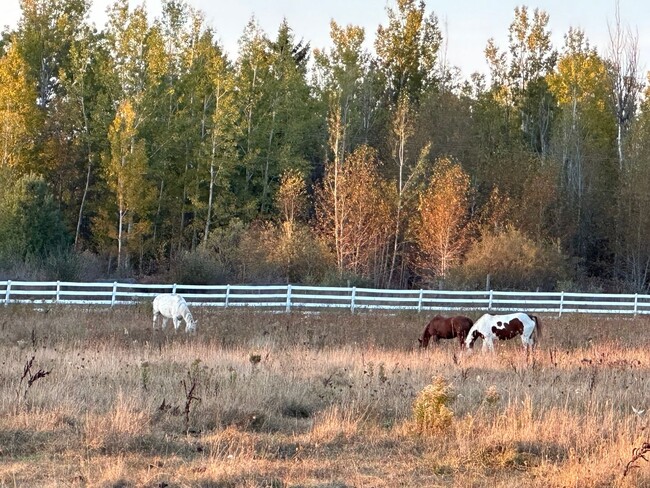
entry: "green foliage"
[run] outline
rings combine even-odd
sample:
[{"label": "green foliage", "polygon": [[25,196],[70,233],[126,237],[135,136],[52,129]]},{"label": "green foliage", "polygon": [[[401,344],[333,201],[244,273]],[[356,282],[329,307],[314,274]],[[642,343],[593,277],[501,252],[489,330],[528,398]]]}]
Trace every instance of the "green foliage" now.
[{"label": "green foliage", "polygon": [[423,434],[437,434],[446,431],[452,425],[454,414],[449,405],[455,398],[455,393],[452,387],[444,377],[438,376],[418,394],[413,405],[413,418],[417,432]]},{"label": "green foliage", "polygon": [[[48,188],[43,178],[32,175],[26,175],[13,182],[5,180],[0,191],[0,252],[5,256],[14,256],[20,259],[24,259],[28,257],[43,258],[55,253],[67,250],[71,242],[71,238],[65,226],[61,213]],[[6,173],[3,178],[11,178]]]},{"label": "green foliage", "polygon": [[440,47],[442,39],[437,17],[432,13],[427,16],[425,13],[426,3],[413,0],[397,0],[397,9],[387,8],[388,20],[388,25],[378,27],[375,46],[380,62],[389,82],[389,94],[391,102],[396,103],[402,95],[406,95],[411,101],[417,101],[424,90],[431,86],[435,80],[435,75]]}]

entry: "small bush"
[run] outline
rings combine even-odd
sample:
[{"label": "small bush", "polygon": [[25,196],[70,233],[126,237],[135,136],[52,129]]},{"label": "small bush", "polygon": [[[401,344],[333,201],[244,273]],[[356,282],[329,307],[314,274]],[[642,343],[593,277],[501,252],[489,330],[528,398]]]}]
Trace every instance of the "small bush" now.
[{"label": "small bush", "polygon": [[517,229],[509,229],[501,233],[484,235],[481,240],[475,243],[467,253],[464,263],[450,273],[448,284],[457,288],[480,289],[485,286],[487,276],[490,275],[490,285],[492,289],[509,290],[534,290],[538,288],[545,290],[553,290],[558,282],[567,279],[568,260],[557,247],[547,244],[535,242]]},{"label": "small bush", "polygon": [[227,276],[223,266],[206,251],[202,249],[184,253],[173,264],[170,271],[170,279],[172,282],[192,285],[208,285],[223,284],[227,283]]},{"label": "small bush", "polygon": [[444,431],[450,427],[452,423],[454,414],[448,406],[455,398],[455,394],[451,386],[444,377],[438,376],[418,394],[413,406],[413,416],[417,433],[438,433]]},{"label": "small bush", "polygon": [[[47,278],[51,280],[72,281],[79,280],[82,273],[84,263],[80,254],[70,251],[61,250],[50,254],[41,260],[40,266],[44,271]],[[98,275],[96,278],[99,279]]]},{"label": "small bush", "polygon": [[490,385],[486,390],[484,394],[484,402],[488,405],[493,406],[499,403],[501,399],[501,395],[495,385]]}]

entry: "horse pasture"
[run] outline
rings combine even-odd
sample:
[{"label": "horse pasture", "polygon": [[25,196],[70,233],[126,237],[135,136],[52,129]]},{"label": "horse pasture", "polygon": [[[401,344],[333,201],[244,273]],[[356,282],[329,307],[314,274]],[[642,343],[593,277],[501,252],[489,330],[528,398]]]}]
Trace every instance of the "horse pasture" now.
[{"label": "horse pasture", "polygon": [[[544,316],[543,340],[527,359],[519,341],[497,341],[494,353],[461,351],[456,340],[444,340],[420,350],[417,340],[432,314],[320,313],[280,313],[192,308],[193,315],[201,325],[193,335],[171,329],[151,330],[151,303],[126,309],[6,306],[0,319],[0,486],[167,487],[467,487],[650,487],[650,466],[640,455],[649,436],[650,394],[650,319],[642,317]],[[435,429],[421,428],[436,419]],[[475,320],[482,314],[464,313]]]}]

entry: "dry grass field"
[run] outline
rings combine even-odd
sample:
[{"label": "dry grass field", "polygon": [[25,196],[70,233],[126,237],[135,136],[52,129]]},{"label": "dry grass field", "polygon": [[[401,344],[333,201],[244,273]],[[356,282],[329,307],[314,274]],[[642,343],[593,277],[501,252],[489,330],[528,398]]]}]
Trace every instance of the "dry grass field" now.
[{"label": "dry grass field", "polygon": [[447,341],[420,352],[415,346],[429,315],[392,315],[335,313],[283,314],[193,309],[199,324],[197,335],[152,330],[150,306],[116,310],[64,308],[37,311],[16,306],[5,308],[0,324],[0,486],[176,487],[251,488],[310,487],[650,487],[650,464],[638,456],[650,435],[650,320],[642,318],[543,317],[544,341],[529,361],[522,353],[520,339],[498,344],[496,354],[462,353],[455,342]]}]

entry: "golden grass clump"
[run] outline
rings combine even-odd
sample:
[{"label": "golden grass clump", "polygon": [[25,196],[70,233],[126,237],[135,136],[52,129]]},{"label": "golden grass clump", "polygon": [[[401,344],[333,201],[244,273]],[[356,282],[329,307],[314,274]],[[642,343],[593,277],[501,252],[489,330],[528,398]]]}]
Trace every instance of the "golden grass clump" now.
[{"label": "golden grass clump", "polygon": [[83,440],[87,449],[104,453],[117,453],[134,448],[136,443],[149,431],[149,415],[138,408],[133,400],[125,397],[123,392],[119,392],[111,410],[105,413],[95,412],[86,413],[83,428]]},{"label": "golden grass clump", "polygon": [[338,406],[334,406],[327,409],[318,416],[315,420],[309,435],[310,441],[317,444],[327,443],[331,443],[337,440],[349,440],[359,433],[363,419],[354,412],[347,410],[347,411]]},{"label": "golden grass clump", "polygon": [[443,432],[451,427],[454,415],[453,411],[447,406],[455,399],[455,394],[453,389],[447,380],[440,375],[433,379],[431,384],[426,386],[418,395],[413,404],[413,416],[414,426],[417,432],[429,434]]}]

